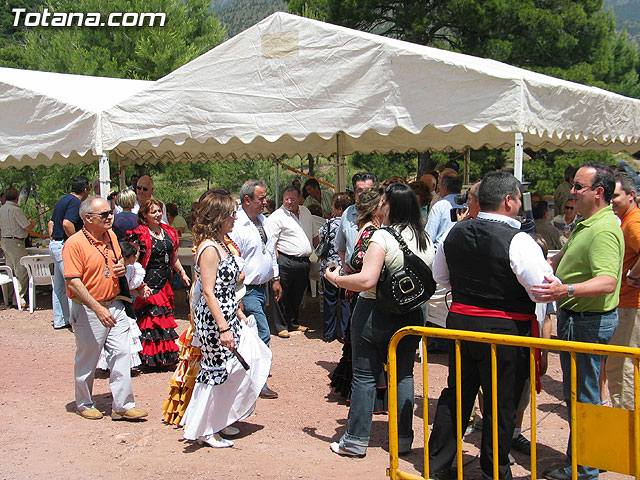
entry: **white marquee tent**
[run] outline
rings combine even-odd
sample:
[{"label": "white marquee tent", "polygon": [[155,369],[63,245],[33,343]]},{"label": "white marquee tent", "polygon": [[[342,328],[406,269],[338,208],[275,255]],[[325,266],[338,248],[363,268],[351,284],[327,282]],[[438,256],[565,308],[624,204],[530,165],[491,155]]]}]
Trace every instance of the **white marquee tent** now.
[{"label": "white marquee tent", "polygon": [[41,165],[89,163],[97,160],[102,150],[101,112],[153,83],[146,81],[64,74],[0,67],[0,168],[30,166],[34,168]]},{"label": "white marquee tent", "polygon": [[398,151],[479,148],[511,148],[520,137],[522,147],[536,149],[634,151],[640,150],[640,101],[598,89],[553,78],[493,61],[408,43],[278,12],[175,71],[105,112],[103,122],[103,150],[115,152],[123,162],[189,161],[279,156],[310,153],[323,155]]}]

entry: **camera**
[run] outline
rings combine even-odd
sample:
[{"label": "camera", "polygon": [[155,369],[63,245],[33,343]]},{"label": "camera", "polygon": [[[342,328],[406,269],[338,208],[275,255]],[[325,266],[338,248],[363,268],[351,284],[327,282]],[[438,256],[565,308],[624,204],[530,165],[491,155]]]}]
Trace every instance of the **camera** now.
[{"label": "camera", "polygon": [[456,204],[466,204],[468,200],[468,191],[467,191],[464,193],[458,194],[456,195],[454,200]]},{"label": "camera", "polygon": [[112,200],[117,196],[118,192],[114,191],[113,191],[107,196],[107,200],[111,201]]}]

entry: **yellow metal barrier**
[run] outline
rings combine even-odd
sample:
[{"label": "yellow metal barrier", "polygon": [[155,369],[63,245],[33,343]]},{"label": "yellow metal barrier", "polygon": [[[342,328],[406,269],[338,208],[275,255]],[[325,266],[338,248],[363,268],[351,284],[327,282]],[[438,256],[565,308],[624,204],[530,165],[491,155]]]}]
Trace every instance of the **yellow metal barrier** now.
[{"label": "yellow metal barrier", "polygon": [[[397,374],[396,349],[400,340],[408,335],[445,338],[455,340],[455,356],[458,366],[461,359],[460,341],[471,341],[491,344],[492,386],[493,477],[498,480],[497,387],[497,368],[496,345],[522,346],[530,349],[531,419],[531,479],[537,479],[537,458],[535,366],[535,349],[571,352],[571,366],[572,477],[577,480],[577,464],[635,476],[640,480],[640,348],[632,348],[609,345],[494,334],[426,327],[405,327],[396,332],[389,344],[387,369],[388,377],[389,443],[390,465],[386,473],[392,480],[403,479],[428,479],[429,463],[428,437],[429,432],[428,395],[428,362],[426,341],[423,341],[423,426],[425,434],[424,463],[424,476],[420,477],[400,470],[398,456]],[[625,410],[577,402],[576,353],[629,357],[634,359],[634,410]],[[462,447],[463,425],[460,396],[461,388],[461,368],[456,368],[457,465],[458,479],[463,480],[463,458]]]}]

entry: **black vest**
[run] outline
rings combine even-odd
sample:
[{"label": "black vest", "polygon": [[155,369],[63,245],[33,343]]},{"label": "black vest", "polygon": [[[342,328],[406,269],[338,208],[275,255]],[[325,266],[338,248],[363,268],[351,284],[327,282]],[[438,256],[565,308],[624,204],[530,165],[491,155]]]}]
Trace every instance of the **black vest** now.
[{"label": "black vest", "polygon": [[518,281],[510,266],[509,249],[513,237],[520,231],[503,222],[481,219],[473,219],[458,223],[450,231],[443,245],[449,270],[453,301],[462,304],[503,311],[530,314],[535,314],[535,303],[531,301],[525,289]]}]

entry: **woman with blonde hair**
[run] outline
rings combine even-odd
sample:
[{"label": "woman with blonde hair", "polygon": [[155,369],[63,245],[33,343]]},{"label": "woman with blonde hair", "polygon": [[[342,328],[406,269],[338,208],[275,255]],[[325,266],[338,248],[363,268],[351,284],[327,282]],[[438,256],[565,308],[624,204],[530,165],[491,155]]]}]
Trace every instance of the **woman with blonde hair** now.
[{"label": "woman with blonde hair", "polygon": [[138,218],[136,214],[131,212],[136,202],[136,195],[134,191],[127,189],[122,191],[116,196],[115,203],[123,209],[120,213],[115,213],[113,223],[112,229],[119,241],[123,241],[126,236],[128,231],[135,229],[138,225]]},{"label": "woman with blonde hair", "polygon": [[194,242],[197,246],[194,268],[200,280],[200,294],[194,291],[195,305],[193,310],[194,338],[201,350],[201,367],[191,399],[181,422],[184,427],[184,438],[217,448],[231,447],[234,443],[220,435],[232,436],[239,433],[239,429],[230,425],[251,415],[261,390],[267,379],[271,364],[271,352],[258,337],[256,329],[247,327],[247,319],[240,308],[234,291],[240,274],[240,267],[225,240],[228,233],[232,231],[236,215],[236,204],[229,193],[218,192],[210,194],[201,200],[192,229]]}]

